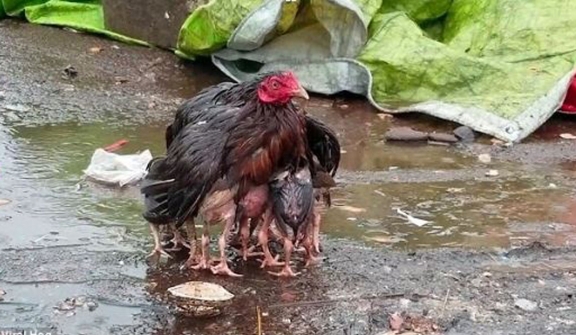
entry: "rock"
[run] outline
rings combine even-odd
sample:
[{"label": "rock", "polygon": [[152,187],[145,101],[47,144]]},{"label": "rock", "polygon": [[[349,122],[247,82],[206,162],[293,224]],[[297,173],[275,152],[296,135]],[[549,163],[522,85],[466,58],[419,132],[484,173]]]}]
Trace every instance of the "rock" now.
[{"label": "rock", "polygon": [[470,128],[466,126],[461,126],[455,129],[454,129],[453,133],[460,141],[465,142],[474,142],[476,136],[474,131]]},{"label": "rock", "polygon": [[123,35],[139,39],[164,48],[175,48],[177,44],[179,30],[188,16],[199,6],[208,3],[208,0],[173,0],[169,1],[143,0],[137,2],[118,0],[103,0],[102,3],[104,18],[104,24],[106,29]]},{"label": "rock", "polygon": [[[31,111],[29,110],[31,109],[23,105],[17,104],[15,104],[13,105],[10,104],[8,105],[3,106],[4,109],[9,111],[23,113]],[[17,115],[16,117],[18,118]]]},{"label": "rock", "polygon": [[428,138],[428,134],[424,132],[414,130],[408,127],[396,127],[387,131],[385,135],[385,140],[396,141],[426,141]]},{"label": "rock", "polygon": [[77,77],[78,75],[78,71],[72,65],[68,65],[63,71],[65,78],[72,79]]},{"label": "rock", "polygon": [[498,311],[505,311],[507,309],[507,305],[506,303],[498,302],[494,305],[493,310]]},{"label": "rock", "polygon": [[409,299],[403,298],[399,300],[399,307],[404,310],[407,310],[409,307],[411,303],[411,301]]},{"label": "rock", "polygon": [[[390,114],[382,113],[378,113],[377,116],[378,117],[382,120],[386,120],[394,117]],[[0,93],[0,100],[1,98],[1,91]]]},{"label": "rock", "polygon": [[530,312],[535,311],[538,307],[537,303],[534,302],[526,299],[524,299],[520,298],[522,299],[517,299],[515,302],[515,306],[519,308],[524,311]]},{"label": "rock", "polygon": [[472,279],[470,283],[471,283],[471,285],[477,288],[481,287],[482,285],[482,280],[479,278],[474,278],[476,279]]},{"label": "rock", "polygon": [[458,142],[458,138],[455,136],[451,134],[443,133],[430,133],[429,135],[429,139],[433,141],[440,142],[450,143],[454,143]]},{"label": "rock", "polygon": [[97,303],[92,301],[88,301],[84,306],[91,312],[97,309],[98,305]]},{"label": "rock", "polygon": [[429,145],[444,146],[449,146],[450,144],[451,143],[443,142],[429,140],[428,143]]},{"label": "rock", "polygon": [[488,154],[481,154],[478,156],[478,160],[482,163],[487,164],[491,163],[491,156]]}]

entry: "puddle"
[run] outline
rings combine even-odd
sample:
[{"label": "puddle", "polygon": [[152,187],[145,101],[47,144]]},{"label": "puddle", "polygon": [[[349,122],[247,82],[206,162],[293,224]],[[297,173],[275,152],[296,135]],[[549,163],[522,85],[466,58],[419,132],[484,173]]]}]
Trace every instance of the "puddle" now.
[{"label": "puddle", "polygon": [[[487,169],[478,163],[476,157],[466,155],[453,148],[422,145],[392,145],[382,142],[381,135],[390,123],[369,112],[361,112],[356,108],[328,109],[327,100],[314,101],[309,107],[311,112],[331,124],[342,139],[344,152],[342,158],[343,187],[335,191],[335,204],[350,206],[347,210],[337,206],[326,213],[323,232],[329,236],[358,239],[402,247],[432,247],[457,245],[506,246],[511,238],[505,226],[515,222],[560,222],[569,214],[572,200],[569,189],[547,187],[554,181],[540,175],[500,177],[481,181],[466,175],[469,168]],[[118,153],[132,153],[148,149],[154,154],[164,153],[164,123],[118,127],[111,121],[102,123],[84,124],[64,124],[4,129],[4,188],[0,196],[13,201],[5,207],[12,217],[9,221],[29,222],[21,225],[3,224],[7,248],[29,243],[36,245],[87,244],[94,248],[112,246],[121,250],[135,250],[132,243],[115,243],[121,239],[148,243],[148,229],[140,217],[141,205],[138,190],[134,187],[118,190],[81,181],[82,171],[86,167],[95,148],[102,147],[125,138],[130,142]],[[396,207],[433,222],[423,227],[412,226],[396,214]],[[375,185],[370,173],[377,175],[389,170],[395,175],[383,176]],[[355,171],[362,172],[369,181],[362,183],[362,177],[346,179]],[[506,231],[498,236],[491,236],[491,229]],[[504,164],[489,167],[507,169],[512,165]],[[445,178],[444,182],[437,181],[438,176]],[[412,178],[417,172],[419,181]],[[360,208],[356,213],[349,208]]]}]

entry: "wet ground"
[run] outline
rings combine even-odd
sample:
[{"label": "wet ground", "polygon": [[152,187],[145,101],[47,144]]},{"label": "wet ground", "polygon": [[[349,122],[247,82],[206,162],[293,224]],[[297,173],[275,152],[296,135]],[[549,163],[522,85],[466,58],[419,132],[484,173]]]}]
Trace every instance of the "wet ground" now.
[{"label": "wet ground", "polygon": [[[178,270],[178,262],[148,264],[143,259],[151,244],[148,228],[140,217],[141,204],[137,188],[117,190],[87,182],[81,178],[94,150],[124,138],[131,142],[119,152],[130,153],[150,149],[154,155],[163,153],[163,130],[178,103],[206,86],[226,79],[207,63],[185,63],[166,51],[124,45],[92,36],[5,20],[0,23],[0,199],[11,200],[0,208],[0,326],[54,326],[63,334],[256,334],[256,306],[262,309],[262,328],[264,334],[384,334],[388,328],[388,315],[397,311],[428,318],[445,334],[576,334],[576,141],[559,139],[559,133],[576,133],[576,119],[556,116],[524,143],[510,148],[494,146],[483,136],[474,144],[451,146],[413,145],[385,143],[381,135],[392,126],[410,126],[420,130],[451,131],[455,125],[422,116],[380,117],[363,101],[352,97],[313,98],[307,109],[333,126],[343,143],[343,163],[334,197],[334,207],[326,211],[322,227],[326,261],[293,280],[277,280],[259,270],[255,264],[238,264],[237,270],[245,274],[243,279],[222,278]],[[204,321],[176,315],[163,300],[167,288],[194,278],[219,283],[237,296],[223,316]],[[431,223],[419,227],[409,223],[395,211],[397,207]],[[71,79],[62,71],[71,65],[79,74]],[[492,163],[480,163],[478,154],[491,154]],[[63,303],[68,298],[77,298],[75,309]],[[498,170],[498,176],[485,176],[488,170]]]}]

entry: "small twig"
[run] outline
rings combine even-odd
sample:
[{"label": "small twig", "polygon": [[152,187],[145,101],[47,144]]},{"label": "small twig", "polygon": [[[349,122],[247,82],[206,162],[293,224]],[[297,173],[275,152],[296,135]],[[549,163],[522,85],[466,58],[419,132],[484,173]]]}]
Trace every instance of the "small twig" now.
[{"label": "small twig", "polygon": [[260,307],[258,306],[256,307],[257,317],[257,335],[261,335],[262,333],[261,318],[261,314]]},{"label": "small twig", "polygon": [[446,307],[450,292],[450,288],[448,288],[447,291],[443,304],[443,306],[441,312],[441,317],[445,316],[444,315],[444,312]]},{"label": "small twig", "polygon": [[374,194],[375,193],[381,196],[386,197],[386,196],[387,195],[382,192],[378,190],[374,190]]}]

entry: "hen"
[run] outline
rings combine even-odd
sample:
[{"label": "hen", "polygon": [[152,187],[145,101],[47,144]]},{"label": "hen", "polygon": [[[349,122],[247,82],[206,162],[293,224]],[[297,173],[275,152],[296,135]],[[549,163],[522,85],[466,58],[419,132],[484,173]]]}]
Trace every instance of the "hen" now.
[{"label": "hen", "polygon": [[[209,104],[203,109],[205,114],[210,116],[201,121],[194,120],[177,125],[178,130],[174,132],[174,123],[167,132],[167,154],[165,158],[158,160],[141,190],[148,202],[156,206],[147,207],[144,216],[150,223],[163,221],[156,218],[173,218],[176,229],[188,221],[188,227],[194,227],[193,219],[199,214],[203,215],[206,223],[203,238],[203,256],[199,264],[200,268],[208,268],[207,246],[208,242],[207,229],[210,222],[224,220],[226,224],[219,241],[220,255],[220,265],[211,269],[215,273],[235,275],[228,267],[224,249],[236,216],[237,204],[255,193],[254,197],[260,199],[261,187],[265,188],[275,171],[290,166],[299,166],[298,162],[310,155],[306,135],[306,123],[304,115],[297,110],[291,100],[295,96],[309,97],[291,72],[270,74],[236,86],[241,86],[245,100],[235,104]],[[231,90],[225,90],[220,93],[226,96]],[[161,246],[155,243],[155,250],[161,250]]]}]

